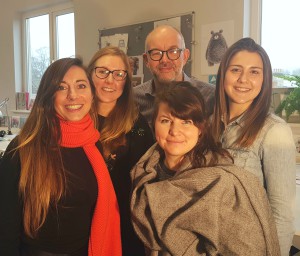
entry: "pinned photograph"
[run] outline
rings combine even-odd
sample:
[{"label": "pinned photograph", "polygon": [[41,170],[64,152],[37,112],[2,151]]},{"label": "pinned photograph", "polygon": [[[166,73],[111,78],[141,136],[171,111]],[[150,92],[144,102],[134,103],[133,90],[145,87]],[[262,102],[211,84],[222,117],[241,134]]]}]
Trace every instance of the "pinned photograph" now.
[{"label": "pinned photograph", "polygon": [[142,83],[143,83],[143,76],[133,76],[132,79],[132,87],[134,87]]},{"label": "pinned photograph", "polygon": [[143,56],[141,55],[137,56],[128,56],[131,69],[132,69],[132,74],[133,76],[138,75],[142,75],[143,73]]}]

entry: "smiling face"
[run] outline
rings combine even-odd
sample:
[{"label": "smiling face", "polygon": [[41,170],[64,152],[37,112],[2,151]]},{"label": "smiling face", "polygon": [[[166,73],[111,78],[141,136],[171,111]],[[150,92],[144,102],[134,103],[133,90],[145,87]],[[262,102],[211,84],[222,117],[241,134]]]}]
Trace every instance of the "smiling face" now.
[{"label": "smiling face", "polygon": [[263,63],[261,58],[259,54],[254,52],[250,52],[244,50],[237,53],[233,56],[225,73],[224,88],[229,100],[230,115],[230,119],[231,119],[241,114],[248,109],[253,101],[259,94],[261,90],[263,82]]},{"label": "smiling face", "polygon": [[[177,60],[170,60],[165,53],[160,61],[155,61],[151,59],[148,53],[143,54],[144,59],[147,66],[150,70],[153,76],[155,81],[159,83],[169,83],[173,81],[183,81],[183,68],[187,61],[189,57],[189,49],[184,49]],[[185,48],[184,42],[182,38],[178,32],[174,29],[168,26],[162,26],[155,29],[148,35],[146,43],[147,47],[147,51],[155,49],[164,51],[177,48],[181,49]]]},{"label": "smiling face", "polygon": [[93,98],[90,84],[86,74],[84,70],[80,67],[76,66],[72,66],[66,73],[55,94],[54,106],[56,113],[60,115],[64,119],[68,121],[80,121],[90,110]]},{"label": "smiling face", "polygon": [[185,154],[192,150],[195,146],[201,133],[200,129],[194,125],[193,120],[183,120],[176,117],[172,116],[169,106],[163,102],[159,104],[158,112],[157,116],[155,120],[155,133],[156,139],[158,143],[165,153],[165,162],[167,166],[171,169],[177,166],[183,158]]},{"label": "smiling face", "polygon": [[[117,100],[123,93],[124,87],[126,80],[118,81],[114,79],[112,73],[109,74],[107,78],[102,79],[97,77],[93,71],[92,77],[94,84],[96,88],[96,95],[98,99],[98,111],[105,106],[105,108],[113,109],[116,104]],[[95,63],[95,67],[103,67],[110,71],[115,70],[126,70],[126,67],[121,57],[117,56],[110,55],[106,55],[99,58]]]}]

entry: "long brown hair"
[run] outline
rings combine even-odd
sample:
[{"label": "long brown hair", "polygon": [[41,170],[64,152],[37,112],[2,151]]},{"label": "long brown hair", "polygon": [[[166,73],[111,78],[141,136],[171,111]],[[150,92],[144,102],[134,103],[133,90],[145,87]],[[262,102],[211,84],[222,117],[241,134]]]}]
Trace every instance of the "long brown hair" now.
[{"label": "long brown hair", "polygon": [[132,128],[138,116],[138,112],[133,96],[132,83],[132,74],[130,66],[128,57],[122,50],[117,47],[112,46],[108,46],[97,51],[92,58],[88,66],[88,71],[91,77],[95,70],[95,64],[97,60],[104,56],[116,56],[120,57],[125,65],[125,68],[128,73],[125,83],[124,88],[122,95],[118,99],[116,105],[106,118],[104,123],[101,127],[100,134],[101,134],[100,138],[104,151],[104,155],[107,156],[111,152],[112,152],[120,145],[126,143],[125,138],[125,134],[129,132]]},{"label": "long brown hair", "polygon": [[[219,156],[224,157],[232,160],[231,156],[226,150],[221,147],[221,144],[216,142],[213,137],[211,131],[210,123],[206,114],[205,104],[200,92],[196,87],[192,86],[190,82],[184,81],[179,82],[172,82],[169,86],[165,86],[156,96],[154,107],[153,119],[152,119],[154,134],[155,132],[155,126],[154,124],[157,117],[160,103],[166,103],[170,109],[171,113],[173,116],[183,120],[192,120],[195,126],[201,130],[201,134],[195,147],[184,156],[190,158],[193,167],[195,168],[207,166],[215,166],[218,162]],[[210,157],[206,158],[209,153]]]},{"label": "long brown hair", "polygon": [[[19,192],[24,203],[23,210],[23,220],[25,233],[31,237],[35,237],[39,229],[43,224],[47,215],[50,204],[55,207],[57,203],[64,193],[66,188],[66,174],[63,166],[59,144],[61,133],[59,122],[54,106],[55,94],[66,72],[73,66],[78,66],[85,70],[80,59],[76,58],[63,58],[54,62],[47,68],[41,80],[33,107],[24,126],[20,132],[18,139],[18,148],[20,156],[21,166],[21,172],[19,186]],[[93,95],[95,95],[95,89],[87,72]]]},{"label": "long brown hair", "polygon": [[220,139],[221,136],[228,122],[229,112],[229,100],[224,88],[224,82],[227,69],[231,60],[238,52],[243,51],[254,52],[259,54],[263,63],[263,82],[261,90],[259,94],[245,112],[243,118],[243,124],[241,127],[240,133],[235,143],[239,146],[246,147],[252,145],[257,135],[263,126],[267,116],[268,115],[271,102],[272,88],[272,70],[270,61],[266,51],[251,38],[243,38],[238,41],[228,48],[228,49],[223,57],[219,67],[216,83],[214,114],[212,120],[212,125],[213,133],[216,139]]}]

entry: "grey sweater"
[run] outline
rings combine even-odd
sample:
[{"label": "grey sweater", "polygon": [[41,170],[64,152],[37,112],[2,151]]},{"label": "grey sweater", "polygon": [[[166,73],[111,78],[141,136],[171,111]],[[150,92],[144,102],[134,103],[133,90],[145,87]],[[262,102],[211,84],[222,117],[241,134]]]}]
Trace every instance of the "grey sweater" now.
[{"label": "grey sweater", "polygon": [[[140,112],[141,112],[148,122],[150,128],[152,125],[153,107],[156,93],[154,89],[154,80],[152,79],[144,83],[133,88],[136,103],[138,104]],[[208,116],[212,114],[214,106],[214,98],[215,86],[198,80],[194,78],[190,78],[184,73],[184,80],[189,82],[195,87],[199,90],[206,104],[206,111],[208,112]]]},{"label": "grey sweater", "polygon": [[191,168],[189,161],[185,161],[178,172],[172,177],[166,180],[158,181],[157,176],[157,168],[159,159],[164,156],[159,146],[155,143],[140,160],[131,172],[134,187],[131,202],[131,208],[134,228],[138,235],[145,245],[149,255],[258,255],[281,255],[275,225],[265,191],[262,186],[254,175],[241,169],[226,161],[214,167],[198,168]]}]

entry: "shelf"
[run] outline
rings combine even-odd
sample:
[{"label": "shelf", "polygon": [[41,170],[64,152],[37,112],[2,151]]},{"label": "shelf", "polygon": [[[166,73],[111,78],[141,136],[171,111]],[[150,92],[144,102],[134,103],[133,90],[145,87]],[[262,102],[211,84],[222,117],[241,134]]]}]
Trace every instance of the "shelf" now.
[{"label": "shelf", "polygon": [[26,114],[29,114],[30,112],[30,110],[11,110],[12,113]]},{"label": "shelf", "polygon": [[15,110],[10,110],[11,114],[11,116],[17,116],[24,117],[28,117],[31,111],[29,110],[17,110],[13,109]]}]

